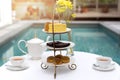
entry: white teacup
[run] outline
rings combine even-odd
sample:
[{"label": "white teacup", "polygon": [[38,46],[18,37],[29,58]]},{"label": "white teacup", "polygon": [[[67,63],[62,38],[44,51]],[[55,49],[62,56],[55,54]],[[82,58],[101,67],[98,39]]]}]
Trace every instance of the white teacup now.
[{"label": "white teacup", "polygon": [[97,64],[98,64],[100,68],[108,68],[111,64],[112,59],[109,57],[98,57],[96,58]]},{"label": "white teacup", "polygon": [[25,60],[25,58],[21,56],[14,56],[10,58],[10,61],[13,66],[22,66]]}]

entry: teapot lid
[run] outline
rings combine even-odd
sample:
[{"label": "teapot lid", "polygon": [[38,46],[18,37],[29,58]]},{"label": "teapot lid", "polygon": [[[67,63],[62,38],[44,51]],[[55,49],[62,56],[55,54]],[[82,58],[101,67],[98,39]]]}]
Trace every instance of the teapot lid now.
[{"label": "teapot lid", "polygon": [[32,39],[26,42],[36,44],[39,43],[43,43],[44,41],[40,39],[35,37],[35,38]]}]

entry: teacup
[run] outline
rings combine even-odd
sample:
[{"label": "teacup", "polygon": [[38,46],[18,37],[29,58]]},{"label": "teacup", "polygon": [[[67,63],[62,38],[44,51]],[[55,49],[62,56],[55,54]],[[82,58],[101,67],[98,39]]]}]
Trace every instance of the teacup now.
[{"label": "teacup", "polygon": [[97,57],[96,60],[97,63],[100,68],[108,68],[111,64],[112,59],[109,57]]},{"label": "teacup", "polygon": [[12,56],[14,57],[10,57],[10,61],[13,66],[22,66],[25,60],[25,58],[21,56]]}]

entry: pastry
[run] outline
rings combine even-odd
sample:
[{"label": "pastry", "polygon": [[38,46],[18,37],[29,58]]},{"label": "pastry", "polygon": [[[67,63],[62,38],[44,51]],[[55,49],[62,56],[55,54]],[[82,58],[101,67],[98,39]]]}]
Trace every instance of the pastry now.
[{"label": "pastry", "polygon": [[58,65],[62,64],[62,60],[59,58],[55,57],[53,64]]},{"label": "pastry", "polygon": [[47,59],[48,64],[49,63],[53,63],[54,61],[54,56],[49,56]]},{"label": "pastry", "polygon": [[70,58],[67,56],[62,56],[60,53],[58,56],[57,54],[54,58],[54,56],[49,56],[47,59],[48,64],[49,63],[53,63],[55,65],[59,65],[65,63],[69,63],[70,62]]},{"label": "pastry", "polygon": [[60,54],[56,55],[55,58],[63,59],[61,58],[64,57]]},{"label": "pastry", "polygon": [[47,31],[48,31],[50,22],[47,22],[44,27],[44,30]]},{"label": "pastry", "polygon": [[70,58],[67,56],[63,56],[62,58],[62,62],[65,63],[69,63],[70,62]]}]

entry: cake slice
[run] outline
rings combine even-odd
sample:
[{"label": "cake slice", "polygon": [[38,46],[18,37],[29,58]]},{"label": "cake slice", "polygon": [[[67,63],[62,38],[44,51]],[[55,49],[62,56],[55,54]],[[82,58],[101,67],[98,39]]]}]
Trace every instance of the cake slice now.
[{"label": "cake slice", "polygon": [[[57,31],[57,33],[61,32],[65,32],[67,28],[66,29],[66,24],[58,23],[54,23],[54,32],[56,33]],[[44,30],[45,28],[45,31],[52,33],[53,31],[52,32],[53,27],[52,29],[52,23],[48,22],[45,24]]]}]

